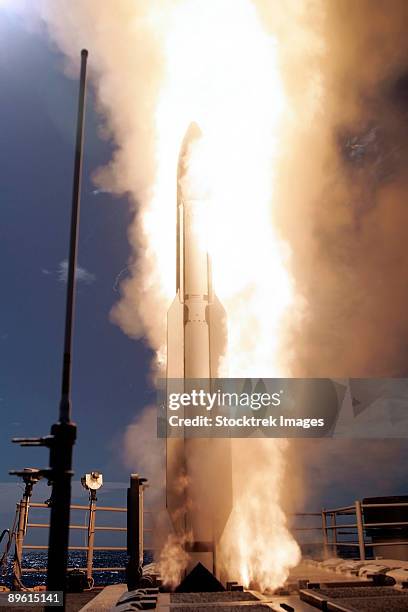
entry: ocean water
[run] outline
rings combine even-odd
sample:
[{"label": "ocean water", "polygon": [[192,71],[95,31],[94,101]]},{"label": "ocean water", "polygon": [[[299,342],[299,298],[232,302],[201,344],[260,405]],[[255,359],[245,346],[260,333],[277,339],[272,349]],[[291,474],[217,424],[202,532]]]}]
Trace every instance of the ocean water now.
[{"label": "ocean water", "polygon": [[[127,554],[123,551],[95,551],[93,561],[94,570],[93,575],[95,586],[121,583],[125,582],[125,574],[123,570],[114,570],[107,572],[98,572],[98,568],[104,567],[115,568],[125,567],[127,560]],[[47,564],[47,551],[28,551],[24,553],[22,567],[25,568],[45,568]],[[37,585],[45,584],[46,580],[46,576],[45,572],[25,573],[23,569],[22,581],[25,586],[30,587]],[[69,551],[69,569],[82,568],[86,567],[86,556],[85,551]],[[12,566],[13,555],[10,556],[0,579],[0,584],[4,584],[10,588],[12,585],[13,572]],[[151,553],[145,551],[144,560],[144,564],[151,563],[153,559]]]},{"label": "ocean water", "polygon": [[[93,576],[95,586],[100,586],[125,582],[125,572],[121,569],[104,572],[97,570],[102,567],[117,568],[125,567],[127,560],[126,552],[122,551],[95,551],[93,562]],[[23,556],[22,568],[45,568],[47,564],[47,551],[26,551]],[[46,583],[46,572],[26,573],[23,572],[22,582],[25,586],[30,587]],[[69,551],[69,569],[86,568],[86,556],[85,551]],[[11,554],[6,565],[1,573],[0,584],[4,584],[10,588],[12,587],[13,572],[12,568],[13,564],[13,554]],[[358,552],[352,548],[338,545],[338,555],[343,558],[358,558]],[[302,555],[318,558],[321,556],[318,551],[307,546],[303,546]],[[153,562],[153,557],[151,552],[145,550],[144,559],[144,565]]]}]

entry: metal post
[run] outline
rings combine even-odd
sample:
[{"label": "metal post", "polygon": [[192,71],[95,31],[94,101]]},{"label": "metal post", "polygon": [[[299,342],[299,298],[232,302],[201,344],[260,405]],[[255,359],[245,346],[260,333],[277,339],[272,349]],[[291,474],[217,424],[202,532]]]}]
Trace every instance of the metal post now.
[{"label": "metal post", "polygon": [[89,507],[88,531],[87,568],[86,573],[89,585],[92,581],[93,565],[94,544],[95,534],[96,505],[97,498],[95,490],[90,490],[90,494],[89,499],[90,500]]},{"label": "metal post", "polygon": [[323,546],[323,555],[325,559],[328,558],[328,537],[327,522],[327,518],[325,509],[322,509],[321,513],[322,521]]},{"label": "metal post", "polygon": [[355,503],[355,508],[357,523],[358,539],[360,558],[363,562],[365,559],[365,543],[364,539],[363,518],[361,504],[361,502],[357,500]]},{"label": "metal post", "polygon": [[139,482],[139,546],[138,544],[139,552],[139,563],[141,568],[143,566],[144,544],[144,512],[143,508],[144,504],[144,484]]},{"label": "metal post", "polygon": [[30,500],[32,493],[34,484],[36,484],[40,478],[39,471],[35,469],[26,468],[21,472],[17,472],[23,479],[25,486],[23,497],[17,505],[18,515],[18,524],[16,537],[14,563],[13,566],[14,570],[13,583],[13,588],[16,590],[21,588],[22,570],[21,572],[24,540],[27,530],[28,519],[30,504]]},{"label": "metal post", "polygon": [[80,87],[79,92],[72,203],[67,289],[63,366],[61,397],[59,409],[59,421],[51,427],[49,478],[52,484],[51,507],[47,571],[47,589],[65,591],[68,559],[69,527],[71,492],[72,464],[72,454],[76,436],[76,426],[71,420],[71,403],[70,399],[72,338],[75,295],[75,279],[81,182],[83,138],[85,106],[86,71],[88,51],[82,49],[81,56]]},{"label": "metal post", "polygon": [[140,545],[140,513],[139,478],[138,474],[131,474],[130,479],[130,486],[127,491],[127,553],[129,558],[126,567],[126,580],[129,591],[136,589],[139,584],[141,576],[139,543]]},{"label": "metal post", "polygon": [[126,566],[126,577],[128,589],[130,591],[135,589],[139,586],[142,575],[143,553],[143,492],[146,481],[144,478],[139,478],[139,474],[131,474],[130,481],[130,486],[127,492],[127,546],[128,562]]},{"label": "metal post", "polygon": [[18,525],[16,537],[15,548],[14,564],[13,587],[14,590],[19,590],[21,586],[22,571],[21,573],[22,561],[23,545],[27,522],[26,517],[28,510],[27,500],[24,498],[17,504],[18,512]]},{"label": "metal post", "polygon": [[337,529],[336,512],[333,512],[331,516],[332,518],[332,527],[333,527],[332,531],[332,535],[333,549],[336,556],[337,556],[337,545],[338,541],[337,534]]}]

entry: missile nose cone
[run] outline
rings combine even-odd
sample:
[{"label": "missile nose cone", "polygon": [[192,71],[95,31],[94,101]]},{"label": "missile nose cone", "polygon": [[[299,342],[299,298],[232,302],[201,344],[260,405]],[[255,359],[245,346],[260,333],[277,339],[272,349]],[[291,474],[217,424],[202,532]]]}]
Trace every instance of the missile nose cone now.
[{"label": "missile nose cone", "polygon": [[183,142],[188,143],[192,142],[198,139],[202,136],[202,133],[197,123],[195,122],[191,122],[186,132]]},{"label": "missile nose cone", "polygon": [[[192,148],[202,138],[202,133],[197,123],[193,122],[189,125],[182,142],[178,162],[177,178],[178,182],[178,202],[182,196],[188,197],[189,196],[196,200],[199,196],[197,191],[198,185],[191,176],[191,164],[190,166]],[[189,180],[185,181],[188,174],[190,174]]]},{"label": "missile nose cone", "polygon": [[182,144],[180,149],[179,160],[180,165],[184,164],[183,163],[183,158],[187,155],[192,144],[198,140],[202,137],[202,133],[197,123],[191,122],[187,130],[183,139]]}]

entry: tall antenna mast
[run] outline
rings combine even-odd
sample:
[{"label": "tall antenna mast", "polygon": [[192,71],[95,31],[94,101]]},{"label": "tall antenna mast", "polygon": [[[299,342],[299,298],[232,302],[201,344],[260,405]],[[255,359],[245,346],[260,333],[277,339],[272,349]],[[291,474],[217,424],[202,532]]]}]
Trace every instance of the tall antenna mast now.
[{"label": "tall antenna mast", "polygon": [[81,52],[81,64],[76,137],[70,236],[66,304],[65,329],[61,396],[59,408],[59,421],[52,426],[51,431],[52,441],[50,445],[50,465],[51,473],[49,478],[52,484],[51,507],[47,575],[47,590],[64,590],[66,579],[68,556],[69,530],[72,468],[72,452],[76,437],[76,425],[71,420],[71,369],[72,341],[75,301],[75,276],[77,256],[78,232],[83,151],[83,142],[85,107],[87,57],[89,53],[84,48]]},{"label": "tall antenna mast", "polygon": [[[35,471],[39,477],[46,477],[52,486],[52,492],[50,501],[51,509],[48,555],[47,578],[47,589],[53,591],[65,591],[68,559],[69,530],[72,469],[72,455],[76,437],[76,425],[71,420],[71,371],[72,341],[75,303],[75,277],[77,254],[83,148],[87,61],[88,51],[84,49],[81,53],[81,63],[77,121],[70,235],[66,304],[65,329],[61,397],[59,408],[59,420],[51,428],[50,435],[40,438],[16,438],[12,441],[24,446],[47,446],[50,450],[49,468]],[[22,472],[10,472],[20,476]]]}]

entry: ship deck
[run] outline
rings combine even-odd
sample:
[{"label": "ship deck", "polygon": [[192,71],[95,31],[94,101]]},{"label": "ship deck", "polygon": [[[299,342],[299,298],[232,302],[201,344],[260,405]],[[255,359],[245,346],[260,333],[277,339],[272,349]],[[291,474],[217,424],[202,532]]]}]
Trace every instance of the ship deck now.
[{"label": "ship deck", "polygon": [[[149,603],[148,609],[154,609],[160,612],[265,612],[270,609],[279,612],[312,612],[318,609],[336,612],[399,612],[408,609],[408,589],[389,586],[373,579],[377,563],[378,574],[381,575],[381,563],[391,567],[398,564],[401,569],[408,572],[408,562],[387,560],[366,562],[372,568],[367,576],[358,575],[356,567],[346,568],[341,566],[341,559],[333,559],[322,563],[311,561],[303,561],[291,571],[285,586],[276,593],[271,594],[250,590],[213,593],[158,593]],[[127,589],[126,584],[117,584],[80,593],[68,593],[66,603],[66,612],[102,612],[112,610],[116,606],[119,599],[126,597]],[[32,607],[14,607],[15,612],[32,610]],[[132,609],[123,605],[116,608],[121,612]]]}]

